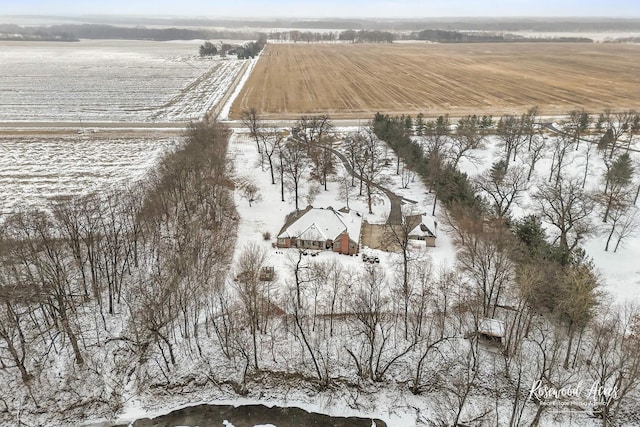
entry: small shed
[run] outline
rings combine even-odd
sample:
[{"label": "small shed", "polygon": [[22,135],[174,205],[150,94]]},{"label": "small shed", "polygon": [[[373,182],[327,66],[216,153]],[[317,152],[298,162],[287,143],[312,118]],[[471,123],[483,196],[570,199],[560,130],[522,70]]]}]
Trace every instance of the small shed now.
[{"label": "small shed", "polygon": [[479,320],[478,331],[478,335],[486,340],[496,342],[502,344],[505,334],[505,325],[503,321],[497,319],[489,318],[483,318]]},{"label": "small shed", "polygon": [[275,277],[275,268],[272,266],[265,266],[261,268],[259,276],[259,280],[262,281],[273,281]]}]

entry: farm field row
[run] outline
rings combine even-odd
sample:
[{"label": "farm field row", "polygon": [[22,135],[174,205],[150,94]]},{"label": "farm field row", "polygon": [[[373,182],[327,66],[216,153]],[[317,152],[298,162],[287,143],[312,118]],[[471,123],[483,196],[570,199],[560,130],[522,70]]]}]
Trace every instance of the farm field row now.
[{"label": "farm field row", "polygon": [[421,112],[429,117],[447,113],[452,116],[471,114],[500,114],[524,111],[536,104],[544,115],[565,114],[572,109],[583,107],[588,110],[640,108],[640,87],[637,82],[640,71],[640,45],[556,43],[434,44],[300,44],[269,44],[231,109],[230,117],[237,119],[244,108],[255,107],[268,118],[294,118],[302,114],[327,113],[333,118],[369,118],[378,111],[393,114],[416,114]]},{"label": "farm field row", "polygon": [[157,164],[167,151],[179,144],[179,137],[157,138],[122,138],[118,139],[84,138],[74,137],[44,137],[0,138],[0,218],[16,211],[20,207],[34,207],[43,208],[50,200],[84,195],[89,193],[123,188],[140,180]]},{"label": "farm field row", "polygon": [[181,122],[199,119],[223,98],[241,69],[244,62],[236,59],[203,59],[197,56],[197,42],[89,41],[75,43],[38,43],[0,42],[0,100],[0,121],[147,122]]}]

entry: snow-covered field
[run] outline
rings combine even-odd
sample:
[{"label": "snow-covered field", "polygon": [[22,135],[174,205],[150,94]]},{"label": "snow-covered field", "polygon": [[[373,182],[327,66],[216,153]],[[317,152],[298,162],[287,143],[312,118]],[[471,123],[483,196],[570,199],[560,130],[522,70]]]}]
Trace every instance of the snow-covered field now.
[{"label": "snow-covered field", "polygon": [[221,100],[242,68],[243,61],[231,58],[202,59],[198,55],[199,41],[176,42],[84,40],[77,43],[33,42],[0,42],[0,121],[29,121],[168,122],[198,120]]},{"label": "snow-covered field", "polygon": [[105,139],[98,137],[74,137],[27,138],[0,138],[0,215],[5,215],[14,211],[20,206],[34,207],[43,206],[47,201],[55,198],[79,196],[93,192],[119,188],[141,179],[153,168],[166,152],[179,143],[178,137],[157,138],[139,138]]}]

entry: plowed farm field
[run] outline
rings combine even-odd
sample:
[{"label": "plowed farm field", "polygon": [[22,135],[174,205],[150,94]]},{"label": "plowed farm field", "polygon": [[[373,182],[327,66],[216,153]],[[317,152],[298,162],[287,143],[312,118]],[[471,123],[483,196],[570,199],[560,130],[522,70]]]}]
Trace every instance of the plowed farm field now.
[{"label": "plowed farm field", "polygon": [[564,114],[573,109],[582,107],[589,111],[598,112],[605,108],[620,109],[640,109],[640,45],[559,43],[443,44],[410,43],[378,44],[300,44],[269,44],[232,107],[230,117],[236,119],[244,108],[255,107],[267,118],[295,118],[302,114],[327,113],[333,118],[369,118],[377,111],[393,114],[416,114],[421,112],[428,117],[446,113],[451,115],[516,113],[537,105],[542,114]]},{"label": "plowed farm field", "polygon": [[163,42],[120,40],[83,40],[76,43],[50,42],[24,42],[0,41],[0,122],[118,122],[179,123],[199,120],[210,110],[221,103],[225,95],[245,65],[245,61],[229,58],[199,58],[197,41],[181,42]]}]

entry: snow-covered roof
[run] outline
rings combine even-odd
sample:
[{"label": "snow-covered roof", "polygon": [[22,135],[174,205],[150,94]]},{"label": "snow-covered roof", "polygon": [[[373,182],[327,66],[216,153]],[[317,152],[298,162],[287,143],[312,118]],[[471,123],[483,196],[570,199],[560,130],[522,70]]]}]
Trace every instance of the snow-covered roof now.
[{"label": "snow-covered roof", "polygon": [[356,211],[350,210],[344,210],[334,211],[336,215],[340,217],[341,221],[345,224],[350,239],[356,242],[359,242],[360,235],[362,223],[362,215]]},{"label": "snow-covered roof", "polygon": [[290,225],[281,232],[278,238],[290,238],[294,237],[301,240],[323,241],[328,240],[334,240],[346,230],[352,240],[359,241],[360,230],[362,221],[362,217],[353,211],[345,212],[321,208],[311,208],[304,213]]},{"label": "snow-covered roof", "polygon": [[421,215],[420,218],[419,223],[410,231],[409,235],[430,236],[436,237],[437,225],[434,217],[429,215]]},{"label": "snow-covered roof", "polygon": [[504,337],[505,331],[505,327],[504,322],[496,319],[486,318],[481,318],[479,324],[478,331],[485,334],[497,337]]},{"label": "snow-covered roof", "polygon": [[327,233],[332,232],[326,228],[323,233],[323,231],[318,224],[314,223],[306,228],[303,232],[295,237],[302,240],[321,241],[331,239],[331,237],[327,237]]}]

